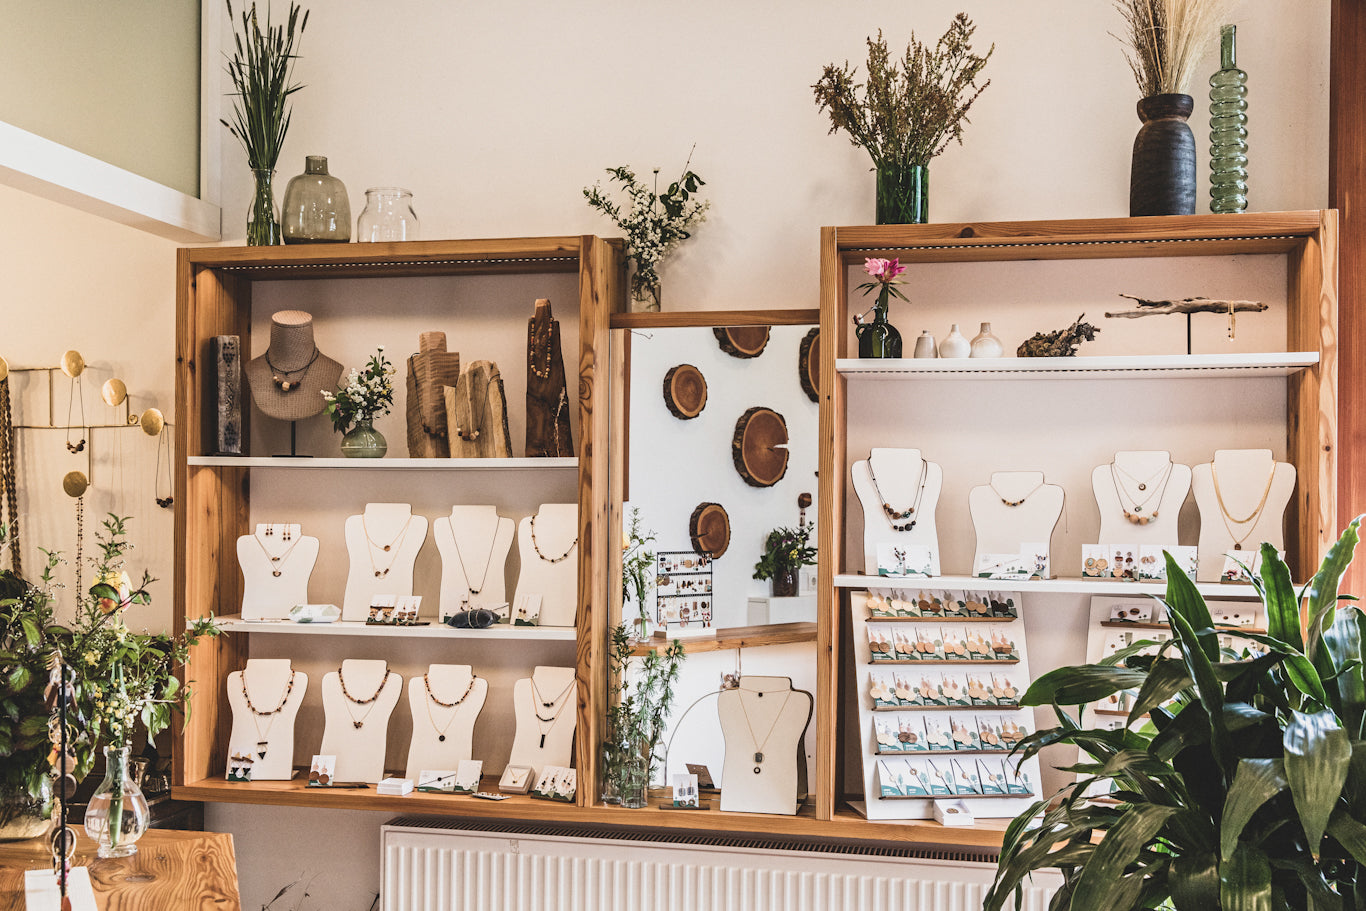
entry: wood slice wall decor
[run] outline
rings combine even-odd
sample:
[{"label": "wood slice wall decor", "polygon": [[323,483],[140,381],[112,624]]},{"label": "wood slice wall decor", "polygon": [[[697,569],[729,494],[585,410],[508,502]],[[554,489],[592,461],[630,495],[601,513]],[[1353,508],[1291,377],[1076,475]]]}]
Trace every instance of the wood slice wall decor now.
[{"label": "wood slice wall decor", "polygon": [[735,358],[748,359],[758,357],[766,348],[770,335],[770,326],[750,326],[748,327],[717,327],[712,329],[722,350]]},{"label": "wood slice wall decor", "polygon": [[755,406],[747,410],[737,421],[732,442],[732,454],[736,469],[747,484],[757,487],[770,487],[785,476],[788,460],[788,432],[785,420],[779,413],[763,406]]},{"label": "wood slice wall decor", "polygon": [[492,361],[474,361],[453,387],[443,387],[449,434],[450,456],[457,458],[512,458],[505,391],[498,366]]},{"label": "wood slice wall decor", "polygon": [[694,509],[689,520],[689,532],[693,548],[696,553],[708,556],[714,559],[721,557],[727,550],[730,542],[731,528],[728,513],[722,505],[714,502],[703,502]]},{"label": "wood slice wall decor", "polygon": [[448,352],[446,334],[439,331],[422,332],[419,337],[419,351],[408,358],[406,412],[407,437],[409,456],[415,458],[444,458],[451,456],[447,432],[447,413],[443,388],[455,385],[460,373],[460,357],[458,352]]},{"label": "wood slice wall decor", "polygon": [[707,384],[705,378],[699,369],[689,364],[680,364],[670,369],[663,380],[663,393],[666,406],[673,415],[683,420],[689,420],[698,416],[705,407],[707,400]]},{"label": "wood slice wall decor", "polygon": [[799,378],[802,389],[813,402],[819,402],[819,374],[820,356],[819,351],[820,345],[819,328],[812,328],[801,341],[799,347]]}]

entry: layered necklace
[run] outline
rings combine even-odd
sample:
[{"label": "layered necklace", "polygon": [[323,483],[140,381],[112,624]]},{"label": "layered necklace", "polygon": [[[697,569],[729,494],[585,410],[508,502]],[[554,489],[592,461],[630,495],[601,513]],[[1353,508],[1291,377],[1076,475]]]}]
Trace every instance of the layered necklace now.
[{"label": "layered necklace", "polygon": [[429,674],[423,674],[423,680],[428,700],[426,704],[428,717],[433,727],[437,732],[439,742],[444,742],[446,738],[446,732],[452,724],[459,711],[452,711],[444,727],[438,726],[432,712],[432,703],[445,708],[454,709],[463,703],[472,691],[475,681],[479,678],[472,674],[466,689],[458,698],[451,702],[444,701],[435,694],[430,683]]},{"label": "layered necklace", "polygon": [[378,549],[385,553],[394,551],[396,547],[400,547],[413,518],[411,512],[398,534],[389,544],[379,545],[369,534],[365,515],[361,515],[363,532],[368,544],[367,551],[375,578],[382,578],[387,576],[397,560],[399,553],[394,552],[386,566],[381,570],[375,562],[375,550]]},{"label": "layered necklace", "polygon": [[543,344],[538,344],[538,340],[534,334],[529,338],[528,347],[528,356],[529,366],[533,374],[537,377],[544,380],[550,378],[552,357],[556,331],[554,320],[547,327]]},{"label": "layered necklace", "polygon": [[[547,735],[556,725],[568,700],[562,701],[576,682],[572,678],[562,691],[550,701],[545,700],[541,693],[533,675],[530,679],[535,702],[534,713],[540,735],[539,748],[544,749]],[[542,716],[542,710],[548,711],[552,710],[549,717]]]},{"label": "layered necklace", "polygon": [[[492,559],[497,543],[497,536],[501,518],[495,513],[494,531],[490,537],[490,545],[481,579],[476,587],[466,566],[453,522],[451,525],[451,534],[457,557],[467,589],[470,595],[479,595],[486,583]],[[468,603],[468,597],[464,599],[464,603]]]},{"label": "layered necklace", "polygon": [[915,515],[921,504],[925,490],[928,472],[928,462],[922,457],[920,461],[920,479],[917,493],[911,505],[904,510],[900,510],[891,505],[886,497],[881,491],[870,457],[867,463],[870,478],[876,495],[883,511],[894,531],[905,532],[914,529],[918,520],[910,517]]},{"label": "layered necklace", "polygon": [[272,381],[282,393],[287,393],[300,387],[302,376],[297,379],[290,380],[291,375],[301,374],[314,364],[320,354],[319,350],[315,345],[310,358],[303,366],[289,370],[283,370],[275,366],[271,360],[269,350],[265,353],[265,359],[272,372]]},{"label": "layered necklace", "polygon": [[1018,499],[1012,500],[1002,495],[998,489],[994,487],[994,481],[989,482],[989,486],[992,490],[1005,506],[1012,508],[1018,507],[1024,503],[1046,483],[1042,478],[1038,484],[1022,497]]},{"label": "layered necklace", "polygon": [[375,691],[370,697],[363,699],[357,699],[350,694],[345,683],[342,667],[339,665],[337,672],[338,681],[343,695],[348,702],[360,706],[368,706],[358,720],[350,706],[346,706],[346,711],[352,720],[354,728],[361,729],[369,714],[373,711],[375,703],[385,688],[390,675],[389,667],[386,660],[383,674]]},{"label": "layered necklace", "polygon": [[[296,671],[291,669],[287,684],[280,699],[274,708],[264,711],[257,708],[253,703],[248,690],[245,670],[238,675],[244,701],[252,717],[253,724],[258,734],[257,757],[264,760],[267,751],[269,734],[276,716],[282,712],[291,695],[295,679]],[[270,718],[263,732],[261,726],[260,718]]]},{"label": "layered necklace", "polygon": [[[1109,466],[1113,483],[1125,518],[1133,524],[1143,526],[1158,518],[1159,512],[1156,507],[1145,513],[1149,503],[1156,499],[1157,505],[1160,506],[1174,468],[1174,463],[1168,460],[1163,467],[1142,482],[1114,462]],[[1137,492],[1131,496],[1119,479],[1121,474],[1135,485]],[[1160,485],[1149,488],[1160,476],[1162,480]],[[1132,507],[1124,505],[1126,497]]]},{"label": "layered necklace", "polygon": [[530,522],[530,529],[533,546],[534,551],[541,560],[554,564],[561,562],[568,558],[577,545],[577,534],[566,551],[558,557],[554,557],[548,556],[540,549],[536,533],[536,520],[537,516],[532,516]]},{"label": "layered necklace", "polygon": [[[1273,460],[1265,488],[1257,505],[1246,517],[1240,518],[1232,516],[1225,503],[1221,492],[1216,468],[1213,462],[1210,463],[1213,486],[1223,522],[1230,536],[1234,541],[1234,550],[1243,550],[1242,544],[1254,531],[1261,514],[1267,502],[1275,477],[1276,464]],[[1230,523],[1247,526],[1241,538],[1234,532]]]},{"label": "layered necklace", "polygon": [[[754,757],[755,765],[753,769],[755,775],[761,774],[765,757],[764,748],[781,720],[787,704],[794,692],[790,688],[786,690],[784,699],[776,713],[772,724],[762,742],[757,738],[745,704],[743,688],[738,694],[738,700],[755,748]],[[763,698],[764,692],[755,690],[759,698]]]},{"label": "layered necklace", "polygon": [[[285,565],[302,538],[302,535],[293,541],[278,555],[272,553],[267,547],[260,533],[256,533],[252,536],[271,565],[272,577],[280,577]],[[281,536],[281,540],[290,542],[292,535],[287,524],[286,531]],[[273,526],[267,526],[267,535],[273,535]]]}]

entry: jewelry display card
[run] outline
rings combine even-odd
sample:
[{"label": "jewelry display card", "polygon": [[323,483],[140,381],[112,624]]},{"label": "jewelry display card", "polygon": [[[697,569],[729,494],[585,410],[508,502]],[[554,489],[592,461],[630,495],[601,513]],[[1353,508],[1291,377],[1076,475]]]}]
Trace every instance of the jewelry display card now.
[{"label": "jewelry display card", "polygon": [[864,629],[872,663],[897,663],[995,661],[1014,661],[1020,658],[1013,635],[1005,626],[992,624],[983,629],[948,626],[936,627],[926,624],[917,624],[909,630],[894,625],[869,624]]},{"label": "jewelry display card", "polygon": [[511,613],[513,626],[533,627],[538,626],[543,602],[543,596],[539,594],[519,594],[515,597]]},{"label": "jewelry display card", "polygon": [[533,797],[564,802],[573,802],[577,786],[575,769],[556,766],[546,766],[542,770],[535,786],[530,792]]},{"label": "jewelry display card", "polygon": [[699,806],[699,783],[697,774],[677,773],[672,776],[672,804],[677,807],[688,807],[695,808]]},{"label": "jewelry display card", "polygon": [[461,760],[458,765],[455,776],[454,789],[460,793],[472,793],[478,789],[482,775],[482,760]]},{"label": "jewelry display card", "polygon": [[533,770],[530,766],[510,765],[505,768],[499,782],[499,788],[501,792],[521,794],[527,793],[531,786]]},{"label": "jewelry display card", "polygon": [[883,542],[876,545],[878,576],[886,577],[931,576],[935,565],[934,555],[929,545],[890,542]]},{"label": "jewelry display card", "polygon": [[457,774],[456,770],[421,770],[416,780],[415,790],[422,792],[449,793],[455,793]]},{"label": "jewelry display card", "polygon": [[979,578],[987,578],[996,580],[1026,581],[1034,575],[1035,567],[1033,555],[1019,554],[1007,554],[983,553],[976,556],[973,574]]},{"label": "jewelry display card", "polygon": [[371,625],[410,626],[419,625],[418,616],[422,597],[413,595],[406,596],[394,595],[376,595],[371,598],[366,624]]},{"label": "jewelry display card", "polygon": [[658,626],[672,634],[678,632],[706,632],[712,628],[713,583],[712,560],[707,556],[690,551],[658,552],[656,558],[656,595],[655,616]]},{"label": "jewelry display card", "polygon": [[1091,544],[1082,544],[1082,578],[1113,578],[1110,565],[1111,549],[1109,545]]},{"label": "jewelry display card", "polygon": [[[1219,580],[1219,582],[1248,584],[1252,582],[1253,578],[1259,575],[1262,560],[1260,549],[1247,551],[1229,551],[1223,554],[1224,561]],[[1278,549],[1278,554],[1281,560],[1285,560],[1285,551]]]},{"label": "jewelry display card", "polygon": [[933,618],[986,618],[1013,619],[1018,616],[1017,593],[999,592],[978,592],[959,590],[881,589],[876,592],[865,593],[864,605],[868,609],[870,619]]},{"label": "jewelry display card", "polygon": [[226,780],[230,782],[250,782],[252,778],[252,770],[256,757],[253,755],[256,745],[251,743],[235,743],[230,747],[226,771]]},{"label": "jewelry display card", "polygon": [[307,787],[326,787],[331,785],[335,779],[336,755],[313,755],[310,768]]},{"label": "jewelry display card", "polygon": [[331,623],[340,619],[341,611],[339,607],[333,604],[299,604],[290,608],[289,619],[296,623]]},{"label": "jewelry display card", "polygon": [[1194,578],[1198,565],[1198,552],[1196,546],[1166,545],[1142,545],[1139,550],[1139,580],[1165,580],[1167,576],[1167,566],[1165,554],[1169,552],[1180,568],[1190,577]]},{"label": "jewelry display card", "polygon": [[969,711],[958,713],[937,712],[927,713],[902,713],[893,717],[880,714],[874,718],[871,731],[876,755],[895,755],[910,752],[945,752],[983,754],[1008,752],[1029,734],[1028,726],[1015,717]]}]

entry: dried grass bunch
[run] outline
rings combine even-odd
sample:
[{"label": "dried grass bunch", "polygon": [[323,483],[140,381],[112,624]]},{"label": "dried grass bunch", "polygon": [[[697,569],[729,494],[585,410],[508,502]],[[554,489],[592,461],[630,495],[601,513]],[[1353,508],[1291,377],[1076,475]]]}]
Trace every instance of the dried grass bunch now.
[{"label": "dried grass bunch", "polygon": [[1198,66],[1214,34],[1230,8],[1230,0],[1115,0],[1115,5],[1126,23],[1125,34],[1114,36],[1126,47],[1126,56],[1143,97],[1171,93],[1188,94]]},{"label": "dried grass bunch", "polygon": [[868,38],[868,75],[861,92],[854,78],[856,67],[827,65],[820,80],[813,87],[819,111],[829,110],[832,134],[844,129],[853,144],[867,150],[876,166],[925,166],[953,140],[960,142],[969,109],[990,81],[977,86],[976,79],[994,50],[994,43],[983,57],[972,53],[971,40],[975,27],[966,13],[959,13],[932,48],[918,41],[913,33],[903,60],[891,62],[886,42],[880,30],[876,39]]}]

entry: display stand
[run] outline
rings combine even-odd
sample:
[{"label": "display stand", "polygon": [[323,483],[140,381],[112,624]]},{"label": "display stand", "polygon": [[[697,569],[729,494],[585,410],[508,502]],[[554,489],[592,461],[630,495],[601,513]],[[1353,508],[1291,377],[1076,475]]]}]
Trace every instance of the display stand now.
[{"label": "display stand", "polygon": [[1051,567],[1051,536],[1061,515],[1064,503],[1064,490],[1059,486],[1045,483],[1043,471],[1003,471],[991,473],[991,484],[972,488],[969,493],[969,506],[976,538],[974,568],[982,554],[1002,554],[1019,553],[1022,544],[1050,544],[1050,563]]},{"label": "display stand", "polygon": [[1212,462],[1195,465],[1192,470],[1192,488],[1201,519],[1198,549],[1197,581],[1219,581],[1227,553],[1246,553],[1244,561],[1250,565],[1263,542],[1270,543],[1279,550],[1284,550],[1284,517],[1296,485],[1296,468],[1288,463],[1276,462],[1270,450],[1216,450]]},{"label": "display stand", "polygon": [[799,764],[806,762],[802,744],[813,706],[811,694],[793,688],[790,677],[744,676],[735,689],[723,690],[718,697],[718,716],[725,747],[722,775],[720,809],[726,811],[796,815],[802,780]]},{"label": "display stand", "polygon": [[319,551],[319,539],[302,535],[300,524],[257,524],[253,535],[245,535],[237,538],[237,555],[244,579],[241,611],[243,620],[281,619],[287,617],[292,606],[308,603],[308,585]]},{"label": "display stand", "polygon": [[488,605],[496,606],[507,602],[505,578],[505,569],[515,530],[514,520],[499,516],[495,505],[453,506],[450,515],[437,518],[433,524],[433,536],[442,560],[440,615],[443,619],[460,611]]},{"label": "display stand", "polygon": [[[925,545],[930,548],[932,574],[941,574],[937,528],[935,518],[943,483],[943,473],[940,464],[923,460],[923,453],[918,449],[872,448],[869,459],[855,462],[851,467],[853,485],[863,509],[864,525],[865,573],[878,574],[877,545],[884,543],[905,543]],[[884,509],[884,503],[897,510],[915,507],[914,515],[895,521],[899,526],[915,520],[915,527],[904,532],[893,529],[893,520]]]},{"label": "display stand", "polygon": [[371,504],[366,505],[364,514],[347,517],[345,534],[350,563],[346,587],[342,619],[346,621],[362,621],[366,619],[372,599],[377,595],[411,596],[413,592],[413,568],[418,554],[427,539],[428,522],[425,517],[414,515],[409,504]]},{"label": "display stand", "polygon": [[[1190,466],[1173,463],[1167,451],[1122,451],[1115,453],[1113,462],[1094,468],[1092,476],[1093,488],[1100,514],[1099,544],[1178,545],[1178,515],[1190,491],[1192,474]],[[1126,517],[1126,513],[1135,517],[1138,521]]]},{"label": "display stand", "polygon": [[253,402],[262,413],[278,420],[291,422],[291,455],[295,454],[294,422],[321,414],[327,405],[321,391],[335,389],[343,373],[342,364],[320,352],[315,340],[312,315],[304,311],[288,310],[276,312],[272,317],[267,352],[248,361],[244,371]]},{"label": "display stand", "polygon": [[486,701],[488,686],[487,681],[474,675],[470,665],[453,665],[433,664],[428,669],[425,681],[422,676],[412,677],[408,683],[408,693],[413,729],[406,767],[406,777],[416,782],[423,770],[455,769],[461,761],[472,759],[472,736],[475,723]]},{"label": "display stand", "polygon": [[575,555],[578,549],[578,507],[573,504],[542,504],[535,516],[522,519],[517,533],[521,567],[515,595],[541,595],[540,626],[573,627],[576,621],[578,565]]},{"label": "display stand", "polygon": [[572,747],[576,725],[577,688],[574,668],[538,666],[533,669],[532,677],[516,680],[513,691],[515,735],[508,763],[512,766],[528,766],[534,770],[533,779],[544,766],[571,767]]},{"label": "display stand", "polygon": [[226,692],[233,719],[229,741],[229,751],[240,745],[256,745],[252,753],[251,777],[252,781],[287,780],[293,778],[294,736],[295,721],[308,686],[308,675],[292,669],[291,660],[287,659],[249,659],[243,670],[228,674]]},{"label": "display stand", "polygon": [[[333,779],[340,782],[359,781],[376,783],[384,777],[388,723],[402,691],[402,677],[389,671],[388,662],[381,660],[344,659],[339,672],[328,672],[322,679],[321,689],[324,712],[324,730],[320,754],[336,756],[336,764]],[[340,675],[345,677],[346,692],[350,692],[351,700],[344,694]]]}]

